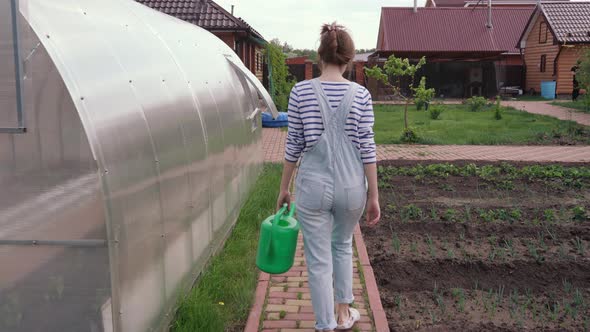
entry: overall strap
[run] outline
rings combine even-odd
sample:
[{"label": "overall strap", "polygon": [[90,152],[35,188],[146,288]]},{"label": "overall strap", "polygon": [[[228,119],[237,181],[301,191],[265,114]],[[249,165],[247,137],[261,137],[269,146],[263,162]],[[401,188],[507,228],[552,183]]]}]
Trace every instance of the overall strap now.
[{"label": "overall strap", "polygon": [[331,118],[331,114],[328,110],[331,108],[328,100],[325,94],[321,85],[319,78],[314,79],[310,80],[311,85],[318,101],[320,113],[321,113],[322,121],[326,130],[328,124],[327,122]]},{"label": "overall strap", "polygon": [[343,121],[340,122],[344,125],[348,116],[352,109],[352,105],[355,97],[360,87],[357,83],[351,82],[349,88],[341,101],[340,105],[338,106],[337,113],[341,114]]}]

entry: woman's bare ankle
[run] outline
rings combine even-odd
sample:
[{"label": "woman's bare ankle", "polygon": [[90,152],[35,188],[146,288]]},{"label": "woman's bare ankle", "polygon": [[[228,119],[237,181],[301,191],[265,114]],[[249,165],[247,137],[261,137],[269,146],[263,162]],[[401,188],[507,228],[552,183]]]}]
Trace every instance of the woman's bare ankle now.
[{"label": "woman's bare ankle", "polygon": [[342,324],[348,320],[350,316],[350,312],[349,311],[350,305],[345,303],[339,303],[337,307],[338,320],[337,324]]}]

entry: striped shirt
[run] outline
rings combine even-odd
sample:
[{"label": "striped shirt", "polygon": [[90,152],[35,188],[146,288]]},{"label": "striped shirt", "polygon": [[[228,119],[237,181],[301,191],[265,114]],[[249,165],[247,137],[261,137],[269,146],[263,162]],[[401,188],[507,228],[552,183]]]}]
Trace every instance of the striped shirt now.
[{"label": "striped shirt", "polygon": [[[309,81],[303,81],[296,84],[291,91],[288,109],[288,132],[285,150],[285,159],[290,162],[297,162],[301,155],[311,149],[319,139],[324,130],[318,99]],[[376,150],[373,131],[374,119],[371,96],[366,88],[360,86],[355,96],[346,121],[345,130],[353,144],[359,149],[364,164],[376,163]],[[321,82],[322,87],[328,98],[333,112],[337,109],[351,83],[329,82]]]}]

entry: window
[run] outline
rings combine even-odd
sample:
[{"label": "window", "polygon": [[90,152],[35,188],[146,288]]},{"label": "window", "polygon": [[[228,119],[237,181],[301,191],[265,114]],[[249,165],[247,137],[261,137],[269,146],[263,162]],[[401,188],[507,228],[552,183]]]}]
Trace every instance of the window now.
[{"label": "window", "polygon": [[539,36],[539,43],[545,43],[547,42],[548,34],[547,26],[546,22],[542,22],[540,23]]},{"label": "window", "polygon": [[22,107],[20,63],[18,43],[17,17],[18,7],[16,0],[0,1],[0,62],[2,67],[0,70],[0,132],[9,133],[20,133],[25,132],[23,112]]},{"label": "window", "polygon": [[546,70],[546,55],[541,55],[540,62],[540,72],[545,72]]}]

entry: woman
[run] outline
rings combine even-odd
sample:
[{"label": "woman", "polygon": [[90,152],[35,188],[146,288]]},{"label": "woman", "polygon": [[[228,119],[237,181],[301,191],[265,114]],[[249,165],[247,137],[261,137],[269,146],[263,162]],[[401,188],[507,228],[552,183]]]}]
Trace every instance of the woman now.
[{"label": "woman", "polygon": [[[291,202],[289,186],[297,162],[301,159],[295,186],[297,197],[298,218],[302,227],[312,302],[316,319],[316,330],[325,331],[351,328],[360,318],[359,312],[349,306],[354,300],[352,285],[352,233],[360,219],[366,206],[366,219],[369,226],[375,225],[380,219],[380,210],[378,198],[375,142],[372,128],[374,121],[371,96],[364,87],[344,79],[343,74],[356,53],[354,44],[348,32],[341,26],[334,23],[321,28],[321,43],[318,51],[322,72],[319,78],[297,83],[291,92],[288,112],[289,124],[284,167],[277,207]],[[338,305],[334,316],[334,299]]]}]

